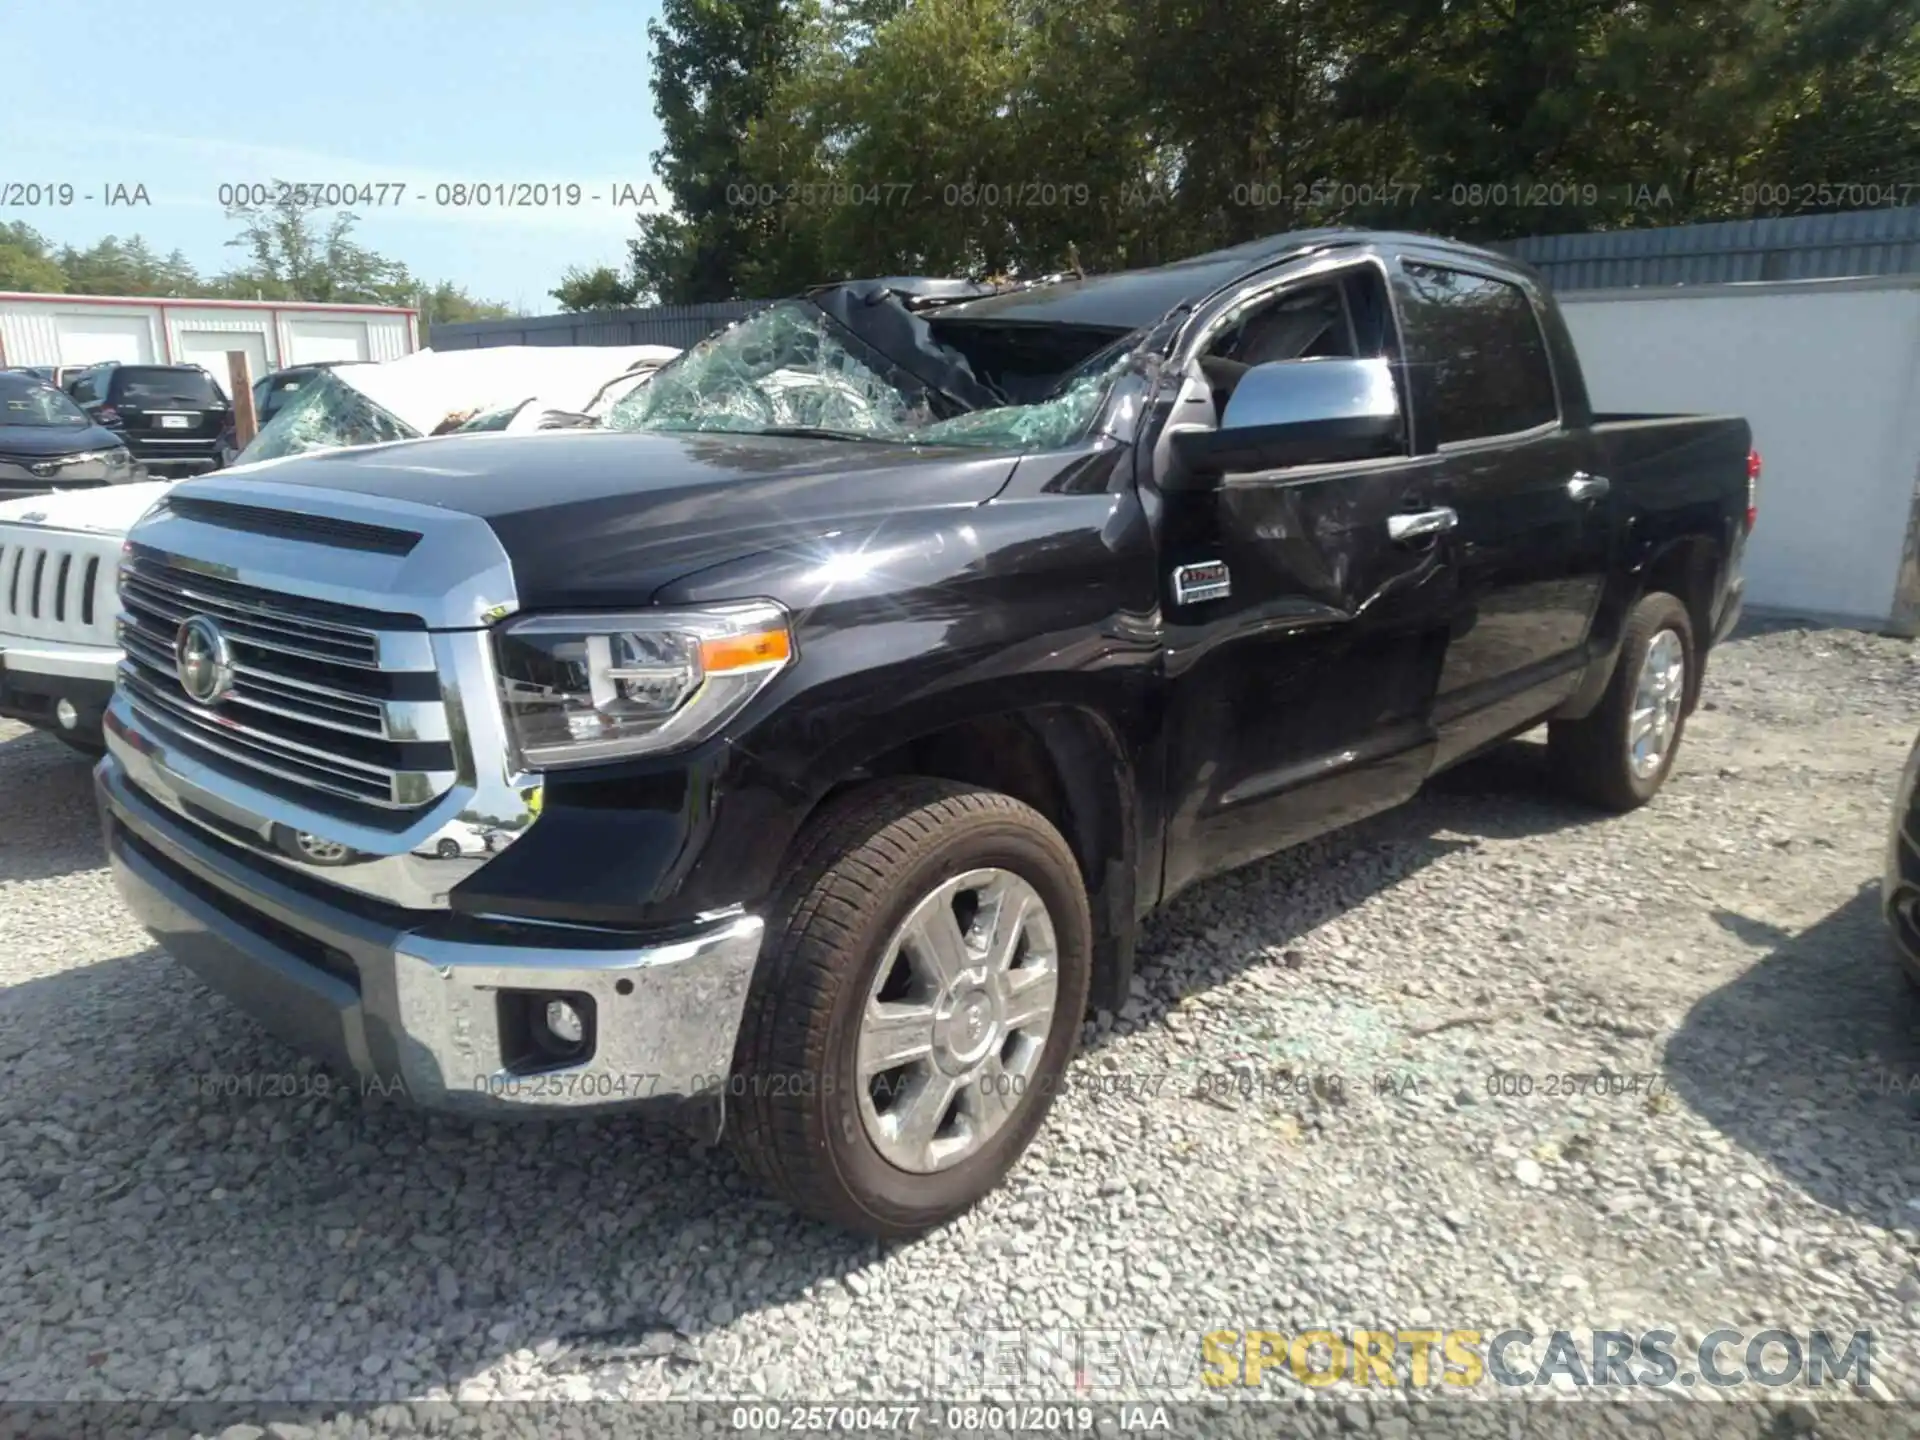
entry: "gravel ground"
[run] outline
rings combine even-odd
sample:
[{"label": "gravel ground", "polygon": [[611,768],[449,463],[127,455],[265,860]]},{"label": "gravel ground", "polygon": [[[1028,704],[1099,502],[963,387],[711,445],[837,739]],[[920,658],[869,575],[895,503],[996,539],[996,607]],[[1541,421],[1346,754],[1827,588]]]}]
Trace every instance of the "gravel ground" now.
[{"label": "gravel ground", "polygon": [[[0,1393],[14,1400],[206,1399],[342,1434],[471,1426],[475,1413],[392,1402],[671,1397],[914,1402],[930,1395],[1207,1397],[1197,1336],[1219,1329],[1477,1328],[1874,1331],[1873,1388],[1883,1398],[1918,1399],[1920,1187],[1920,1013],[1884,953],[1874,898],[1890,794],[1920,709],[1920,651],[1886,637],[1781,627],[1748,633],[1720,652],[1665,794],[1634,816],[1596,819],[1543,787],[1538,742],[1521,741],[1444,779],[1411,807],[1191,891],[1149,928],[1134,997],[1119,1017],[1100,1016],[1043,1137],[1001,1190],[963,1222],[913,1244],[882,1247],[802,1222],[754,1193],[726,1155],[624,1120],[499,1127],[424,1117],[347,1092],[269,1097],[223,1092],[283,1073],[310,1091],[318,1074],[171,965],[117,906],[96,840],[86,764],[41,736],[0,732],[0,1100]],[[1697,1434],[1839,1432],[1898,1413],[1862,1405],[1782,1406],[1663,1406]],[[1406,1434],[1408,1407],[1342,1387],[1298,1414],[1297,1428]],[[1548,1406],[1458,1406],[1462,1432],[1516,1434]],[[1303,1393],[1271,1372],[1266,1397]]]}]

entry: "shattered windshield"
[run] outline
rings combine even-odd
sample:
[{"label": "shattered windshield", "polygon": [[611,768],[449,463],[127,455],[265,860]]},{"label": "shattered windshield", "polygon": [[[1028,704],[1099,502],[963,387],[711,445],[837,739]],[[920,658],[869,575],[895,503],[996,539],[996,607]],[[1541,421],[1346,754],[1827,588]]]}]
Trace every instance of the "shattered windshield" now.
[{"label": "shattered windshield", "polygon": [[25,376],[0,375],[0,426],[85,428],[93,423],[69,397],[51,386]]},{"label": "shattered windshield", "polygon": [[757,433],[824,432],[850,439],[945,445],[1045,448],[1071,442],[1087,428],[1129,350],[1113,348],[1099,368],[1078,370],[1052,396],[1035,404],[994,406],[943,419],[934,415],[925,393],[885,377],[841,341],[832,323],[814,305],[794,300],[773,305],[696,346],[656,373],[648,385],[622,399],[604,418],[610,430],[717,431]]},{"label": "shattered windshield", "polygon": [[313,451],[418,438],[418,433],[331,372],[321,372],[292,395],[240,454],[235,463],[243,464]]}]

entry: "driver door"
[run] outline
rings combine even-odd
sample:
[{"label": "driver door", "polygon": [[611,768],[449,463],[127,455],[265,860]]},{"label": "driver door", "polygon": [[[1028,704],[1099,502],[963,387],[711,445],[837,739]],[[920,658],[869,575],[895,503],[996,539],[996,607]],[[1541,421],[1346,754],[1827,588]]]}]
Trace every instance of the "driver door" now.
[{"label": "driver door", "polygon": [[[1404,378],[1386,273],[1378,261],[1294,266],[1202,311],[1183,348],[1188,377],[1168,428],[1202,417],[1217,424],[1237,375],[1250,365],[1311,364],[1315,358],[1386,358],[1398,381],[1403,453],[1366,460],[1229,471],[1213,492],[1172,489],[1162,495],[1166,662],[1170,700],[1167,855],[1163,894],[1410,798],[1427,776],[1435,756],[1434,700],[1446,652],[1457,566],[1436,490],[1435,464],[1410,454]],[[1172,459],[1164,443],[1156,455],[1155,474]]]}]

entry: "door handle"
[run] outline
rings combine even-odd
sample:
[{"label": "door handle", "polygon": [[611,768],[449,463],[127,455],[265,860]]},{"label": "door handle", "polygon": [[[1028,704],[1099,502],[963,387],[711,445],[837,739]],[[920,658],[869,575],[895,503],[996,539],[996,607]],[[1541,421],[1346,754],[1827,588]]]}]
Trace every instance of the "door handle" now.
[{"label": "door handle", "polygon": [[1444,506],[1426,510],[1388,516],[1387,525],[1390,538],[1395,541],[1404,541],[1439,534],[1454,529],[1458,524],[1458,515],[1454,509]]},{"label": "door handle", "polygon": [[1606,477],[1592,474],[1584,471],[1577,471],[1567,482],[1567,493],[1571,499],[1581,502],[1598,499],[1606,495],[1610,489],[1610,482]]}]

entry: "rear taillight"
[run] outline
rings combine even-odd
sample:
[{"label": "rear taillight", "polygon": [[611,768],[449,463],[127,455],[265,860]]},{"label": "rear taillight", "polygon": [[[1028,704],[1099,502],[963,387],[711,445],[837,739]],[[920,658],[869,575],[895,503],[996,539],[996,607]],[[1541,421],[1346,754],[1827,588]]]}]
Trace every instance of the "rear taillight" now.
[{"label": "rear taillight", "polygon": [[1746,527],[1750,533],[1754,527],[1757,519],[1757,504],[1758,486],[1763,466],[1762,458],[1756,447],[1750,449],[1747,459],[1747,494]]},{"label": "rear taillight", "polygon": [[122,418],[118,411],[111,405],[102,405],[95,413],[95,419],[104,426],[116,426],[122,423]]}]

